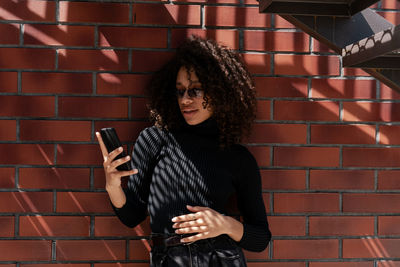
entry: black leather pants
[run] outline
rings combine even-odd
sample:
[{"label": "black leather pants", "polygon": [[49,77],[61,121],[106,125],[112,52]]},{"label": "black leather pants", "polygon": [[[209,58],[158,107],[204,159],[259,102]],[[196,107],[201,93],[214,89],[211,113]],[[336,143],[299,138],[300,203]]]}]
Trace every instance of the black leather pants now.
[{"label": "black leather pants", "polygon": [[246,262],[242,251],[231,238],[225,235],[222,235],[217,237],[198,241],[188,244],[184,244],[173,246],[156,246],[152,248],[151,255],[151,267],[247,267]]}]

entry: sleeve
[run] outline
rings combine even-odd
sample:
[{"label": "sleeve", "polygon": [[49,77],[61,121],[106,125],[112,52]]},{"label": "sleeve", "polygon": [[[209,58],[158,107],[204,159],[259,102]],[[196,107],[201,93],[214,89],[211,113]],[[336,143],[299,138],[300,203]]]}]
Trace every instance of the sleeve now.
[{"label": "sleeve", "polygon": [[242,238],[238,243],[239,246],[250,251],[260,252],[266,249],[271,239],[271,233],[269,229],[265,207],[262,195],[262,189],[260,172],[256,161],[252,155],[247,149],[243,147],[245,155],[239,159],[242,161],[239,181],[237,181],[237,189],[238,207],[243,219],[243,224],[244,230]]},{"label": "sleeve", "polygon": [[124,189],[126,197],[126,204],[120,208],[117,208],[112,205],[115,212],[118,217],[123,223],[129,227],[134,227],[143,221],[147,216],[147,208],[150,185],[155,164],[163,144],[162,131],[154,126],[153,127],[147,128],[142,131],[135,143],[131,159],[132,168],[138,169],[138,173],[129,177],[127,189]]}]

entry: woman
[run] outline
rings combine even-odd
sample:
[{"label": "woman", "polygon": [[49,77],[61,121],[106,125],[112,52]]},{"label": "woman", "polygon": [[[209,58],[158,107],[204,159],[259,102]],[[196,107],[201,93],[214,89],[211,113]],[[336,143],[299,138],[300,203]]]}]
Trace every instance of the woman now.
[{"label": "woman", "polygon": [[[115,211],[117,215],[124,224],[133,227],[142,222],[149,214],[152,234],[151,266],[247,266],[241,248],[253,251],[263,251],[267,246],[271,238],[261,191],[261,181],[258,167],[254,158],[245,147],[239,144],[242,138],[248,135],[255,115],[256,100],[253,82],[239,55],[214,41],[192,36],[179,47],[175,57],[161,70],[155,76],[150,87],[150,103],[151,113],[155,126],[147,128],[141,132],[135,144],[132,156],[113,161],[123,148],[107,153],[100,136],[96,132],[104,158],[104,167],[106,175],[106,188]],[[227,215],[234,195],[242,220]],[[116,167],[128,161],[133,165],[133,171],[117,171]],[[127,189],[123,190],[121,186],[121,176],[130,176]]]}]

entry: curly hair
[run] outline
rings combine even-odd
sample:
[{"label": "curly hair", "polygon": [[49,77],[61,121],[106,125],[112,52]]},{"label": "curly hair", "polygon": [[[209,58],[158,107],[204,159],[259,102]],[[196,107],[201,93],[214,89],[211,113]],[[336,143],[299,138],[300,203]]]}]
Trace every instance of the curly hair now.
[{"label": "curly hair", "polygon": [[181,128],[185,123],[180,111],[176,95],[176,78],[180,68],[184,67],[188,70],[194,70],[202,85],[205,97],[203,105],[210,107],[213,112],[212,116],[217,122],[219,133],[219,143],[221,148],[228,147],[233,144],[240,143],[244,137],[249,135],[256,111],[256,96],[254,83],[249,72],[240,55],[229,48],[219,44],[213,40],[203,39],[197,36],[191,36],[179,47],[173,59],[157,72],[151,82],[149,90],[150,96],[149,108],[152,121],[161,129],[172,130]]}]

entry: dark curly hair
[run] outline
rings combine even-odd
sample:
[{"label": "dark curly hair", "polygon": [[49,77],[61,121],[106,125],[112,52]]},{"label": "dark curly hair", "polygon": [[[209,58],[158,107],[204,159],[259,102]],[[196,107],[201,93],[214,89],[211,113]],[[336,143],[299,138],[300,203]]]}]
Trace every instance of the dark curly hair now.
[{"label": "dark curly hair", "polygon": [[219,131],[219,143],[222,148],[241,142],[242,138],[249,135],[256,110],[255,86],[250,73],[242,60],[241,56],[225,46],[219,44],[213,40],[208,40],[195,36],[191,36],[178,48],[174,58],[155,74],[149,87],[150,99],[149,105],[151,118],[155,125],[165,130],[175,130],[181,128],[185,123],[180,111],[176,95],[176,80],[179,69],[184,66],[187,70],[194,70],[201,84],[205,95],[203,105],[210,107],[213,112],[212,117],[216,120]]}]

